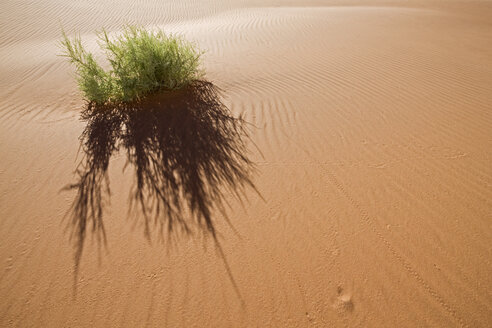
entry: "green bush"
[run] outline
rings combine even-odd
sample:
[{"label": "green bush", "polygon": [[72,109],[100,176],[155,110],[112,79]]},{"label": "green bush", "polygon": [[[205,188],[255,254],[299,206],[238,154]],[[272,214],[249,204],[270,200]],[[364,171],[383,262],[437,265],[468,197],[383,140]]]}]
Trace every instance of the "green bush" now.
[{"label": "green bush", "polygon": [[76,67],[77,77],[79,87],[88,101],[100,104],[126,102],[138,100],[147,95],[162,90],[176,90],[202,77],[203,73],[200,68],[200,60],[201,52],[192,44],[177,36],[167,35],[163,31],[151,32],[139,27],[130,26],[125,28],[121,34],[112,40],[104,29],[98,36],[100,45],[103,49],[112,69],[105,70],[97,63],[92,53],[86,51],[83,46],[80,37],[69,39],[64,30],[61,45],[64,51],[63,55],[69,58]]}]

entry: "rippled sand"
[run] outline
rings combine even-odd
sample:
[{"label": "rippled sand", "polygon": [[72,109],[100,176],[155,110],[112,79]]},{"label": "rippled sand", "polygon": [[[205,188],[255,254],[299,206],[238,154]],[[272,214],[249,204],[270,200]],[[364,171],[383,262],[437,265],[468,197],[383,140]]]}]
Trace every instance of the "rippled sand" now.
[{"label": "rippled sand", "polygon": [[[490,327],[492,323],[492,3],[485,1],[275,1],[100,1],[6,1],[0,3],[0,326],[79,327],[141,326],[170,327],[424,327]],[[108,245],[100,248],[90,233],[75,283],[72,245],[63,219],[76,194],[60,190],[75,179],[74,172],[81,156],[78,139],[84,128],[78,114],[84,106],[73,79],[73,69],[61,56],[57,43],[62,25],[68,33],[80,32],[90,49],[97,50],[94,31],[103,27],[115,32],[126,22],[183,34],[205,50],[204,61],[208,79],[223,89],[225,102],[236,116],[241,115],[250,125],[249,157],[257,164],[253,181],[261,196],[249,188],[243,204],[230,195],[229,223],[217,212],[215,216],[224,258],[211,239],[199,234],[191,236],[177,235],[162,242],[155,233],[150,244],[145,237],[142,217],[127,217],[128,193],[134,181],[124,155],[114,157],[109,166],[112,195],[105,217]]]}]

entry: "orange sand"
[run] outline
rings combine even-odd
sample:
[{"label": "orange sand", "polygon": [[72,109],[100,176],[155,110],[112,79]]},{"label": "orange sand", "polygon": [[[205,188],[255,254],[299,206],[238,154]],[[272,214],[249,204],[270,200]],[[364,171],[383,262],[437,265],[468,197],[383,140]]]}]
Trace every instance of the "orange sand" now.
[{"label": "orange sand", "polygon": [[[0,327],[194,327],[492,327],[492,3],[485,1],[379,1],[375,0],[313,1],[156,1],[39,1],[32,3],[8,0],[0,3]],[[68,32],[79,31],[91,49],[97,49],[93,32],[103,26],[114,32],[127,22],[184,34],[206,51],[204,59],[208,78],[225,90],[225,100],[232,112],[252,123],[251,159],[258,165],[253,180],[263,199],[250,190],[243,205],[231,197],[230,219],[235,231],[218,215],[219,238],[238,290],[236,290],[210,238],[175,236],[172,243],[146,242],[141,221],[127,218],[127,195],[134,175],[123,169],[125,156],[114,157],[110,166],[112,197],[105,219],[109,245],[98,254],[97,243],[89,236],[76,285],[76,298],[73,292],[73,251],[62,219],[75,195],[60,189],[73,181],[82,124],[77,117],[83,104],[72,77],[73,69],[62,57],[57,57],[61,23]]]}]

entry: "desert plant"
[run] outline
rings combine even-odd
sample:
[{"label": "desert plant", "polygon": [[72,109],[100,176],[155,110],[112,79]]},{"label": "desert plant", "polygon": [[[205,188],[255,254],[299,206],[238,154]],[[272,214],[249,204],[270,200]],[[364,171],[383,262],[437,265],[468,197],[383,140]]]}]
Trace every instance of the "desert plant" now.
[{"label": "desert plant", "polygon": [[96,61],[93,54],[85,50],[82,44],[80,35],[70,39],[64,31],[61,45],[64,51],[62,55],[67,57],[76,67],[77,79],[80,89],[87,101],[99,104],[126,102],[138,100],[150,93],[162,90],[168,91],[181,88],[204,75],[200,67],[201,52],[191,43],[178,36],[167,35],[161,30],[153,32],[140,27],[130,26],[124,28],[121,34],[112,39],[105,30],[98,34],[99,44],[104,51],[111,68],[107,71]]}]

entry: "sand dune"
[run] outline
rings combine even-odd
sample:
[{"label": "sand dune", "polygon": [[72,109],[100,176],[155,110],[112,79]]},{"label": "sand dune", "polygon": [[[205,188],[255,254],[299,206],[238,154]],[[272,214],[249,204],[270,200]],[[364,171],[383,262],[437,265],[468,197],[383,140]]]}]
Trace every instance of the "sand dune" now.
[{"label": "sand dune", "polygon": [[[48,0],[39,2],[7,1],[0,4],[0,295],[0,326],[80,327],[106,326],[205,327],[488,327],[492,325],[492,104],[492,3],[485,1],[273,1],[91,1],[86,4]],[[113,157],[109,168],[112,196],[104,218],[108,241],[106,249],[89,236],[75,283],[73,249],[64,219],[76,193],[60,190],[75,179],[74,170],[81,157],[78,139],[85,126],[78,118],[84,104],[72,78],[73,69],[59,54],[60,25],[69,33],[79,32],[90,49],[97,50],[94,31],[104,27],[115,33],[127,22],[185,35],[205,50],[204,63],[208,78],[224,90],[224,101],[234,115],[242,115],[250,125],[249,157],[257,166],[252,179],[261,196],[249,188],[242,203],[228,194],[230,227],[220,213],[214,213],[224,257],[220,256],[211,238],[198,234],[187,236],[178,234],[162,242],[154,231],[150,244],[145,237],[142,217],[127,217],[128,193],[135,180],[122,154]]]}]

